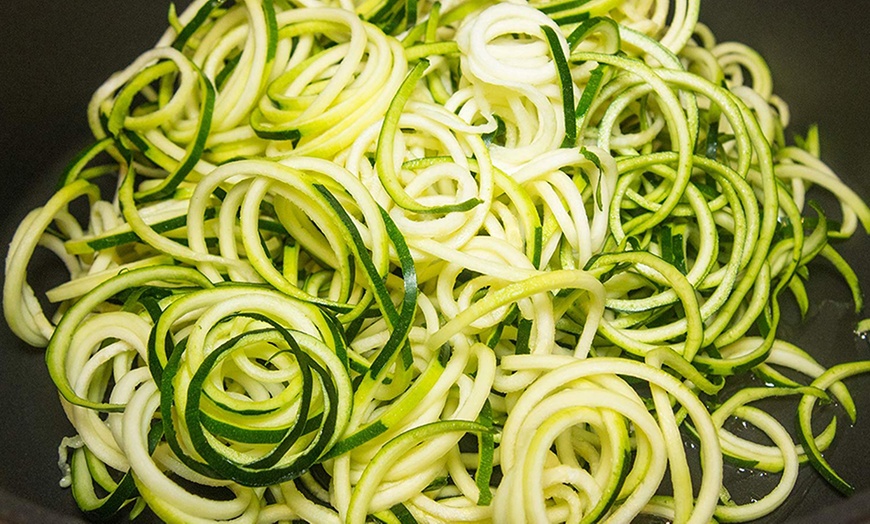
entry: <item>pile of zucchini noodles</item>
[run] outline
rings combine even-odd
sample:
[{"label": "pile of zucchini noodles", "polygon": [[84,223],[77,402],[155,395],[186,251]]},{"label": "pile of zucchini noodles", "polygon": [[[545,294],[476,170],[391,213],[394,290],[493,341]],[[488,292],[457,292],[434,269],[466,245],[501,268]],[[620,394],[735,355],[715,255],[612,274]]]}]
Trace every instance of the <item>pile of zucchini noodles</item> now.
[{"label": "pile of zucchini noodles", "polygon": [[[769,72],[761,56],[739,43],[719,43],[698,18],[700,0],[558,0],[547,2],[340,0],[197,0],[181,14],[169,10],[170,27],[157,44],[97,90],[87,111],[95,142],[70,164],[55,195],[23,220],[8,252],[4,293],[4,315],[15,333],[33,346],[47,346],[46,364],[77,435],[61,444],[61,461],[78,505],[93,519],[108,518],[123,508],[136,516],[147,506],[167,522],[617,522],[641,515],[684,523],[746,521],[768,514],[784,502],[806,460],[844,494],[852,490],[821,455],[834,439],[837,423],[811,424],[815,405],[834,400],[854,419],[856,407],[841,379],[870,370],[868,361],[823,368],[804,350],[776,338],[780,300],[793,300],[807,312],[807,262],[821,256],[841,272],[862,309],[856,275],[828,242],[870,227],[870,209],[819,160],[817,131],[786,144],[787,105],[773,94]],[[45,294],[57,312],[49,316],[25,277],[37,245],[58,255],[71,277]],[[722,478],[725,461],[779,475],[777,487],[748,501],[732,500]],[[797,443],[779,420],[754,403],[783,395],[796,400]],[[811,185],[830,191],[841,202],[838,225],[805,199]],[[770,440],[757,442],[732,431],[737,420],[755,427]],[[685,438],[696,441],[699,459],[686,456]]]}]

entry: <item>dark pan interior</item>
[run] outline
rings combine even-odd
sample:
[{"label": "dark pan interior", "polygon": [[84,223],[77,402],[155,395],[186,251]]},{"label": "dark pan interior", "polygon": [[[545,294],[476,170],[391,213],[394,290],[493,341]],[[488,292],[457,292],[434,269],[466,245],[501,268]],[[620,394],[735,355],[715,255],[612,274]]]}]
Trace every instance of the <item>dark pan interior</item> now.
[{"label": "dark pan interior", "polygon": [[[167,1],[84,0],[65,2],[30,0],[26,2],[4,2],[0,14],[0,241],[7,245],[16,226],[29,210],[45,202],[64,164],[89,141],[85,110],[90,94],[112,72],[123,67],[157,40],[166,24]],[[791,104],[793,122],[789,135],[804,132],[810,123],[820,124],[823,158],[864,197],[870,198],[870,177],[866,176],[870,129],[866,97],[870,83],[870,15],[863,1],[836,0],[823,4],[815,0],[705,0],[701,17],[722,40],[738,39],[752,45],[768,59],[773,72],[776,92]],[[80,516],[69,491],[58,487],[57,447],[62,437],[71,433],[44,365],[43,354],[20,341],[0,321],[0,523],[79,522]],[[870,433],[870,377],[859,377],[849,382],[859,410],[858,424],[850,426],[841,412],[838,440],[825,457],[859,490],[850,500],[838,496],[810,467],[804,466],[794,493],[787,504],[763,522],[826,522],[831,524],[870,521],[870,455],[867,444]],[[870,359],[870,345],[852,333],[858,316],[851,312],[848,289],[823,262],[811,266],[811,312],[804,325],[797,321],[794,305],[785,298],[786,321],[780,335],[802,346],[826,366],[847,360]],[[865,286],[870,286],[870,239],[862,232],[838,248],[853,265]],[[735,482],[734,496],[746,500],[775,484],[776,477],[759,477],[733,468],[727,473]],[[31,266],[31,281],[48,283],[50,266]],[[790,418],[791,405],[785,407],[783,421]]]}]

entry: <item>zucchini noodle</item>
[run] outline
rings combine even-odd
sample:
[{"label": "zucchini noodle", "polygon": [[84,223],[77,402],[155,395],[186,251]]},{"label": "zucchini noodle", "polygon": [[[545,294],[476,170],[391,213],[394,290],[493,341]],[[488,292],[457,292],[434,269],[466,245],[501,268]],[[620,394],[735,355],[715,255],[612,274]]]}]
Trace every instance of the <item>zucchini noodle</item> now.
[{"label": "zucchini noodle", "polygon": [[[853,421],[857,407],[842,380],[870,370],[870,362],[841,363],[827,370],[808,352],[776,337],[785,290],[805,314],[810,300],[802,282],[814,257],[826,258],[845,279],[861,311],[861,292],[854,272],[829,242],[870,228],[870,207],[819,159],[817,129],[794,145],[785,142],[789,106],[775,95],[769,69],[760,54],[740,43],[722,43],[699,21],[700,0],[363,1],[199,0],[177,15],[158,43],[96,90],[86,114],[95,142],[70,163],[55,194],[22,221],[8,250],[3,300],[7,324],[28,344],[46,348],[46,365],[76,434],[61,445],[61,462],[76,501],[88,517],[98,520],[149,509],[167,523],[351,522],[629,522],[639,515],[692,524],[754,520],[775,511],[792,492],[801,463],[809,463],[841,493],[854,489],[821,455],[835,442],[837,417],[820,431],[811,421],[816,403],[834,399]],[[748,501],[731,501],[723,474],[727,462],[777,475],[778,485]],[[26,273],[40,246],[59,257],[70,277],[38,298]],[[794,398],[797,440],[760,402],[773,397]],[[807,198],[810,187],[828,191],[840,202],[838,222]],[[737,419],[768,437],[763,444],[733,430]],[[748,372],[763,378],[766,387],[737,387]],[[698,457],[686,451],[684,439],[695,439]]]}]

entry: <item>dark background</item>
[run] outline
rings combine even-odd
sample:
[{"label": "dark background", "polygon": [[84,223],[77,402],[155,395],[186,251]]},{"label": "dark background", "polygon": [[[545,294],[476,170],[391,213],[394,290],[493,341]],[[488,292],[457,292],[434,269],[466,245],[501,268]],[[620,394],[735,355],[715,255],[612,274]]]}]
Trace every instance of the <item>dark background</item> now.
[{"label": "dark background", "polygon": [[[27,212],[47,200],[64,164],[89,141],[85,110],[91,94],[111,73],[125,66],[158,39],[166,25],[167,1],[97,0],[31,1],[1,3],[0,12],[0,242],[7,246],[17,225]],[[767,58],[773,71],[775,92],[791,104],[792,120],[789,138],[813,123],[820,124],[823,158],[864,197],[870,197],[870,178],[866,175],[870,130],[867,88],[870,83],[870,15],[864,1],[836,0],[822,4],[816,0],[705,0],[701,17],[722,40],[738,39],[755,47]],[[0,324],[0,523],[77,522],[79,515],[69,491],[58,488],[57,447],[62,437],[71,434],[44,365],[42,350],[31,349],[12,335],[4,321]],[[799,482],[788,504],[764,522],[793,522],[802,517],[808,522],[848,523],[870,521],[870,378],[862,377],[849,381],[859,409],[859,423],[851,428],[842,415],[838,438],[826,457],[860,492],[847,502],[837,495],[808,467],[803,467]],[[789,319],[782,328],[781,336],[800,344],[826,366],[845,360],[870,359],[868,344],[852,334],[857,317],[850,310],[848,290],[823,263],[813,265],[810,292],[813,305],[806,325]],[[865,285],[870,285],[870,240],[861,230],[854,239],[838,247],[856,269]],[[735,497],[748,496],[776,481],[775,476],[759,479],[731,469]],[[31,268],[32,279],[40,279],[38,268]],[[795,311],[785,299],[786,314]]]}]

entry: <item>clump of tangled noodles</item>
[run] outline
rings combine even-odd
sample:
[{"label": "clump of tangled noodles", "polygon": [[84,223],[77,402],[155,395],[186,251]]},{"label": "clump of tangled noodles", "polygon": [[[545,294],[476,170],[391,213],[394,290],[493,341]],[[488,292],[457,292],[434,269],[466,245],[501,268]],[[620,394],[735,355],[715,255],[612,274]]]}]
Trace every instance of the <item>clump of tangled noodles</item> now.
[{"label": "clump of tangled noodles", "polygon": [[[781,301],[790,293],[805,312],[807,264],[817,256],[832,262],[861,302],[856,275],[828,242],[870,227],[870,208],[819,159],[815,129],[793,146],[784,141],[788,106],[773,94],[769,71],[760,55],[738,43],[720,43],[698,20],[699,0],[601,0],[579,1],[199,0],[177,15],[158,43],[96,90],[87,113],[95,142],[71,162],[56,193],[24,219],[8,251],[4,297],[6,321],[21,339],[46,349],[47,366],[76,434],[60,446],[73,496],[86,515],[97,520],[149,510],[168,523],[629,522],[639,515],[682,523],[748,521],[775,511],[793,489],[800,462],[810,462],[841,492],[852,488],[821,456],[834,440],[836,419],[821,430],[811,423],[815,404],[833,399],[853,418],[856,408],[842,379],[870,370],[866,361],[823,368],[808,351],[777,338]],[[726,460],[776,475],[777,486],[751,500],[732,500],[722,478]],[[70,276],[39,298],[26,279],[30,258],[45,251],[59,257]],[[759,401],[790,396],[796,401],[797,442],[786,429]],[[810,186],[830,191],[841,203],[839,226],[805,198]],[[763,376],[765,386],[724,387],[726,376]],[[761,443],[736,430],[735,420],[754,427],[768,438]]]}]

